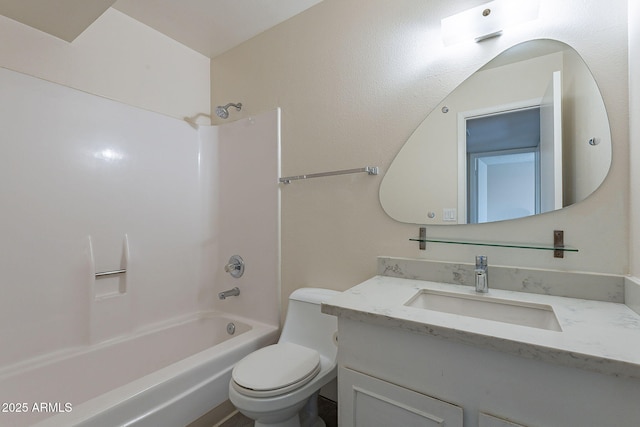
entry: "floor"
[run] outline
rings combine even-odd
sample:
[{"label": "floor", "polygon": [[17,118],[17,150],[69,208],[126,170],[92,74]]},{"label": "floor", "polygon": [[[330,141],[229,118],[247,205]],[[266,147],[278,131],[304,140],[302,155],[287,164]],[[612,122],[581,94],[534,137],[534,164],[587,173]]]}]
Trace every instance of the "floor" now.
[{"label": "floor", "polygon": [[[327,427],[338,427],[337,418],[337,403],[320,396],[318,402],[318,411],[320,416],[325,422]],[[216,427],[253,427],[253,421],[239,413],[237,413]]]}]

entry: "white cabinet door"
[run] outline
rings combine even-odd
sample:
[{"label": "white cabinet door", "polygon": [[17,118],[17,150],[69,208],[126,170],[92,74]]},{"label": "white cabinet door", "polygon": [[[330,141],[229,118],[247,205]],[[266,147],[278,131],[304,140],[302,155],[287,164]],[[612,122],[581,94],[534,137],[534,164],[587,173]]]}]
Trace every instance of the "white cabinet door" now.
[{"label": "white cabinet door", "polygon": [[519,424],[500,418],[484,413],[479,413],[479,427],[526,427],[525,425]]},{"label": "white cabinet door", "polygon": [[463,427],[463,411],[460,407],[414,391],[340,366],[338,373],[340,407],[339,412],[339,426],[344,427],[387,427],[392,426],[415,427]]}]

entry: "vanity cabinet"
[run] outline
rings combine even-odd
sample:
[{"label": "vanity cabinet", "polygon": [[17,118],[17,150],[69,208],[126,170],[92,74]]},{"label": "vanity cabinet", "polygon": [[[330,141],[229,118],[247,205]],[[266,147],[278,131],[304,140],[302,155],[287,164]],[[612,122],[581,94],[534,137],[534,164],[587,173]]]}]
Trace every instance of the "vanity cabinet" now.
[{"label": "vanity cabinet", "polygon": [[413,426],[431,427],[432,426],[463,427],[463,411],[460,407],[420,393],[341,366],[338,374],[341,388],[340,415],[340,427],[402,426],[408,427]]},{"label": "vanity cabinet", "polygon": [[476,346],[412,330],[386,316],[364,315],[356,319],[338,315],[338,389],[340,426],[387,427],[393,425],[416,426],[511,427],[543,427],[553,426],[572,427],[597,426],[636,427],[640,424],[640,382],[632,378],[621,378],[587,370],[554,364]]}]

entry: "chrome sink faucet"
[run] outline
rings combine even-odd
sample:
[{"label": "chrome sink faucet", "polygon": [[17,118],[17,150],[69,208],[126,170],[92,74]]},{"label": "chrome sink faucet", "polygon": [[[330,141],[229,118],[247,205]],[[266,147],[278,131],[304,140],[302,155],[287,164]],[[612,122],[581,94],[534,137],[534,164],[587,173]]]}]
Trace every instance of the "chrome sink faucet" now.
[{"label": "chrome sink faucet", "polygon": [[487,293],[489,289],[488,282],[488,265],[486,256],[476,256],[475,273],[475,288],[476,292],[481,293]]}]

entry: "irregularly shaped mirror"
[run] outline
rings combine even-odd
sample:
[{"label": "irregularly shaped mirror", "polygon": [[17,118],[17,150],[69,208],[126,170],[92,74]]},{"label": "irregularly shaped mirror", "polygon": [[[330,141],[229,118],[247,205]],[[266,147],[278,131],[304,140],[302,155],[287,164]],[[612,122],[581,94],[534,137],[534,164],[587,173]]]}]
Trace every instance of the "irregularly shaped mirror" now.
[{"label": "irregularly shaped mirror", "polygon": [[583,200],[599,187],[607,175],[611,162],[611,134],[603,100],[591,73],[578,53],[566,44],[551,40],[533,40],[514,46],[499,55],[467,79],[427,116],[407,141],[387,171],[380,187],[380,201],[387,214],[401,222],[420,224],[457,224],[490,222],[518,218],[559,209]]}]

